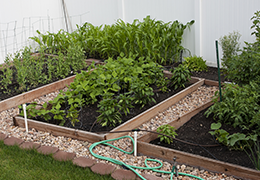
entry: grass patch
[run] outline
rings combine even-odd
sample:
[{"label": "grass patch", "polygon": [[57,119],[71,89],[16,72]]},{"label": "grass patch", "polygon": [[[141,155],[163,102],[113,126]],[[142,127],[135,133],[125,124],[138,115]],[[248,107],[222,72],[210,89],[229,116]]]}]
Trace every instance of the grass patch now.
[{"label": "grass patch", "polygon": [[0,179],[16,180],[20,179],[27,180],[33,179],[32,180],[38,179],[49,180],[53,179],[57,180],[74,179],[76,180],[81,179],[102,180],[113,179],[110,175],[102,176],[94,173],[88,168],[82,168],[75,165],[70,161],[62,162],[54,160],[51,155],[44,155],[37,152],[37,150],[25,150],[21,149],[17,146],[8,146],[4,145],[3,141],[0,141]]}]

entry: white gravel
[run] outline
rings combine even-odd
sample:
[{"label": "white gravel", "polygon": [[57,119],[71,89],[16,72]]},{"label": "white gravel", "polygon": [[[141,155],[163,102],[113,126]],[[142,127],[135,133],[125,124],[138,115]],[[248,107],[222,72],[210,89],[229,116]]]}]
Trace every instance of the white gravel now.
[{"label": "white gravel", "polygon": [[[29,129],[29,133],[26,133],[25,128],[17,127],[13,126],[13,122],[12,117],[19,113],[18,107],[16,107],[0,112],[0,132],[7,134],[8,136],[12,136],[23,139],[28,142],[34,142],[39,143],[42,145],[57,147],[61,150],[68,152],[72,152],[76,153],[77,157],[82,156],[90,158],[95,159],[90,153],[88,149],[90,148],[91,143],[61,136],[53,136],[52,134],[40,131],[33,129]],[[155,130],[159,126],[173,120],[177,118],[181,115],[187,112],[192,110],[211,99],[218,87],[213,87],[201,86],[195,91],[174,105],[170,107],[164,112],[159,114],[148,122],[139,127],[141,129],[151,130]],[[107,157],[111,157],[125,162],[125,163],[137,166],[145,166],[144,162],[147,157],[145,156],[141,156],[135,157],[132,155],[125,154],[114,149],[106,146],[100,145],[95,148],[94,152]],[[192,174],[200,177],[206,179],[231,180],[236,179],[231,176],[228,176],[224,174],[220,174],[214,173],[188,166],[184,165],[178,165],[179,172],[183,172]],[[40,104],[41,104],[54,98],[58,95],[59,91],[54,92],[43,96],[33,100]],[[130,140],[126,139],[112,143],[120,148],[130,151]],[[138,172],[143,173],[148,173],[168,179],[171,177],[168,175],[145,170],[137,170]],[[172,164],[160,160],[164,164],[161,170],[167,171],[171,171]],[[186,177],[180,177],[174,179],[191,179]],[[157,166],[157,163],[150,163],[149,166]],[[142,132],[139,132],[138,136],[142,136]],[[97,161],[102,162],[111,163],[102,160]],[[131,132],[129,135],[133,136]],[[118,169],[122,167],[117,166]]]}]

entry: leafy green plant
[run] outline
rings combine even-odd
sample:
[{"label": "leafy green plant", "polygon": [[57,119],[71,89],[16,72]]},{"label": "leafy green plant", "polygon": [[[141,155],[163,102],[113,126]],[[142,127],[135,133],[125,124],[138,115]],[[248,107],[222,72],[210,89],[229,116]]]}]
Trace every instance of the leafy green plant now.
[{"label": "leafy green plant", "polygon": [[227,77],[233,81],[241,85],[246,84],[247,84],[251,81],[252,81],[256,80],[259,76],[260,72],[260,46],[256,44],[245,43],[248,45],[244,47],[240,55],[236,56],[233,56],[229,63],[230,65],[227,71],[228,72]]},{"label": "leafy green plant", "polygon": [[235,133],[231,135],[226,131],[219,128],[222,126],[221,123],[212,123],[211,126],[211,130],[213,131],[209,131],[210,134],[216,137],[216,140],[223,144],[231,149],[244,150],[244,148],[248,146],[248,141],[253,141],[254,143],[257,139],[257,134],[251,135],[246,136],[245,134],[241,133]]},{"label": "leafy green plant", "polygon": [[8,87],[12,82],[13,78],[13,69],[11,67],[11,59],[10,55],[8,55],[5,60],[5,64],[2,65],[1,63],[0,67],[1,69],[3,74],[0,74],[0,80],[1,88],[5,94],[6,93],[7,93],[11,91]]},{"label": "leafy green plant", "polygon": [[[163,125],[157,128],[157,132],[165,135],[158,135],[158,138],[159,136],[161,142],[164,141],[166,143],[171,144],[173,141],[172,137],[173,138],[175,138],[176,135],[177,137],[177,133],[175,132],[176,130],[174,127],[167,124]],[[170,138],[171,136],[172,138]]]},{"label": "leafy green plant", "polygon": [[204,113],[207,117],[212,113],[216,119],[220,122],[233,125],[235,127],[239,127],[243,129],[252,131],[255,133],[259,134],[260,130],[260,124],[258,118],[260,114],[260,109],[259,102],[260,98],[259,89],[259,84],[254,82],[250,82],[250,84],[242,86],[231,84],[225,84],[222,95],[222,100],[220,103],[218,100],[219,96],[218,92],[213,100],[214,104]]},{"label": "leafy green plant", "polygon": [[223,54],[222,61],[221,65],[222,63],[223,68],[227,69],[226,70],[231,67],[232,56],[237,55],[240,50],[240,45],[239,40],[241,36],[242,35],[238,32],[234,31],[235,32],[229,33],[230,34],[224,36],[220,38],[220,44],[222,48]]},{"label": "leafy green plant", "polygon": [[68,48],[72,42],[73,38],[72,39],[71,34],[68,33],[62,29],[57,33],[53,33],[47,32],[47,34],[42,34],[41,32],[37,30],[38,36],[31,37],[29,38],[33,40],[41,47],[46,47],[46,53],[48,53],[50,51],[54,53],[62,52],[62,53],[66,54]]},{"label": "leafy green plant", "polygon": [[152,97],[153,93],[153,89],[149,86],[156,85],[158,88],[167,89],[166,83],[162,83],[161,81],[167,81],[167,78],[163,76],[162,66],[155,63],[150,60],[142,58],[135,60],[131,58],[118,57],[116,61],[111,58],[107,60],[105,65],[100,65],[91,71],[92,66],[90,66],[87,72],[83,71],[75,77],[74,82],[71,83],[68,91],[60,93],[54,100],[49,102],[52,108],[48,110],[46,105],[36,114],[39,116],[44,115],[49,112],[53,114],[53,118],[61,122],[60,125],[64,124],[64,120],[65,118],[69,119],[73,125],[78,121],[78,113],[83,106],[96,103],[99,109],[100,115],[97,119],[97,122],[104,126],[113,126],[118,123],[120,123],[122,114],[128,115],[130,111],[129,109],[138,104],[141,108],[146,104],[155,101]]},{"label": "leafy green plant", "polygon": [[77,26],[77,30],[71,33],[67,33],[61,30],[57,33],[52,33],[42,34],[37,30],[38,36],[32,37],[30,38],[41,46],[46,46],[46,50],[50,50],[55,53],[61,52],[68,55],[68,51],[71,44],[76,44],[91,57],[99,57],[103,59],[114,58],[120,56],[120,53],[124,53],[124,56],[128,58],[135,54],[138,57],[144,57],[149,58],[158,63],[163,64],[171,63],[179,60],[181,51],[186,49],[181,45],[184,31],[185,29],[190,27],[194,23],[194,19],[184,25],[178,21],[165,23],[161,21],[158,21],[147,16],[140,22],[137,18],[131,23],[126,23],[120,19],[114,24],[110,25],[93,26],[91,23],[85,23],[82,27]]},{"label": "leafy green plant", "polygon": [[181,63],[179,66],[175,68],[170,70],[172,73],[172,77],[170,78],[171,86],[174,86],[175,89],[177,89],[181,87],[185,87],[185,83],[186,83],[190,80],[191,76],[191,72],[184,66]]},{"label": "leafy green plant", "polygon": [[232,81],[241,85],[246,84],[247,84],[251,81],[255,81],[259,77],[260,71],[260,53],[259,28],[260,30],[259,25],[260,14],[258,10],[253,17],[250,19],[253,20],[253,24],[250,29],[254,29],[254,31],[251,35],[256,35],[256,42],[252,43],[245,42],[246,46],[242,49],[240,54],[236,53],[241,50],[239,50],[239,46],[238,41],[240,37],[239,33],[235,32],[234,33],[229,35],[222,39],[222,43],[221,43],[223,51],[223,59],[224,73],[226,73],[228,79],[232,80]]},{"label": "leafy green plant", "polygon": [[251,29],[255,29],[255,31],[251,33],[251,35],[255,35],[257,39],[257,42],[260,42],[260,11],[256,11],[254,14],[254,16],[250,19],[253,20],[253,26],[252,24]]},{"label": "leafy green plant", "polygon": [[72,70],[72,72],[75,72],[73,73],[80,71],[80,70],[85,68],[86,66],[86,62],[84,60],[84,52],[82,48],[78,45],[77,44],[73,44],[69,46],[67,50],[67,56],[65,61],[68,61]]},{"label": "leafy green plant", "polygon": [[189,71],[207,71],[207,67],[206,62],[202,57],[197,57],[196,55],[194,56],[183,58],[186,60],[183,63],[184,67],[188,68]]}]

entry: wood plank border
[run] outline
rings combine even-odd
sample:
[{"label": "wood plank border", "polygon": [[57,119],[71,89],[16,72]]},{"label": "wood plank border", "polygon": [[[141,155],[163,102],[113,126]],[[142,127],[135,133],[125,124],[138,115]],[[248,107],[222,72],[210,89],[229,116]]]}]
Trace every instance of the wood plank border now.
[{"label": "wood plank border", "polygon": [[[147,133],[139,138],[138,139],[138,153],[148,156],[159,158],[169,161],[172,161],[173,157],[177,157],[177,162],[205,169],[213,172],[222,173],[240,178],[247,179],[258,180],[260,176],[260,171],[236,165],[230,163],[226,163],[221,161],[215,160],[197,155],[193,155],[193,154],[180,151],[172,149],[151,144],[149,142],[157,138],[157,135],[153,133]],[[172,121],[166,124],[169,124],[177,129],[192,118],[195,115],[202,110],[206,109],[208,107],[214,103],[212,101],[208,101],[208,102],[187,113]],[[218,81],[205,80],[206,85],[214,86],[218,86]]]},{"label": "wood plank border", "polygon": [[[193,77],[193,80],[197,80],[197,82],[189,87],[183,90],[169,98],[156,105],[151,108],[140,114],[123,124],[112,130],[112,132],[115,131],[120,131],[133,129],[138,127],[142,124],[148,121],[159,113],[164,111],[172,105],[176,103],[189,94],[197,89],[198,89],[198,87],[204,84],[204,79],[194,79]],[[129,134],[127,132],[125,133],[107,133],[105,136],[106,139],[111,139],[120,137],[124,135]]]},{"label": "wood plank border", "polygon": [[185,164],[196,167],[205,169],[206,170],[219,173],[225,173],[225,174],[234,176],[239,178],[255,180],[259,180],[260,175],[260,171],[255,170],[248,168],[236,165],[215,160],[197,155],[195,155],[188,153],[163,147],[162,147],[144,142],[138,141],[137,144],[138,153],[151,157],[159,158],[162,159],[170,161],[175,157],[177,158],[177,162],[180,163]]},{"label": "wood plank border", "polygon": [[[186,113],[175,119],[165,124],[168,124],[176,128],[177,129],[187,122],[195,115],[201,111],[205,109],[214,103],[211,101],[209,101],[204,104],[198,107],[191,111]],[[138,141],[146,142],[149,143],[151,141],[155,140],[158,136],[157,134],[148,132],[139,138],[138,137]]]},{"label": "wood plank border", "polygon": [[[97,142],[105,139],[104,135],[100,135],[98,134],[80,130],[69,128],[64,127],[60,126],[37,121],[29,119],[28,120],[28,128],[34,128],[38,130],[51,133],[52,135],[69,137],[72,138],[85,141],[93,142]],[[16,126],[23,127],[24,129],[25,125],[24,118],[22,117],[17,116],[13,118],[14,125]]]},{"label": "wood plank border", "polygon": [[75,79],[75,75],[70,77],[69,77],[62,80],[58,81],[52,83],[35,89],[18,95],[2,101],[0,101],[0,112],[14,107],[24,103],[26,103],[36,98],[41,96],[52,92],[63,88],[70,84]]},{"label": "wood plank border", "polygon": [[[82,140],[87,140],[91,142],[96,142],[107,138],[106,135],[101,135],[99,134],[82,131],[76,130],[72,128],[67,128],[42,122],[39,122],[34,120],[28,119],[28,127],[30,128],[34,128],[38,130],[45,131],[52,133],[54,135],[66,136],[67,137],[76,138]],[[204,83],[204,79],[193,78],[192,80],[196,82],[196,83],[192,85],[188,88],[176,94],[167,100],[160,103],[155,110],[152,111],[154,115],[154,113],[158,113],[158,111],[163,111],[159,109],[161,108],[165,109],[169,107],[169,103],[173,104],[177,102],[182,98],[191,92],[195,90]],[[23,127],[25,127],[24,121],[23,117],[16,116],[13,120],[15,125]],[[135,126],[140,126],[143,122],[144,121],[140,121],[136,120],[132,123]],[[127,123],[133,120],[129,120],[128,122],[121,125],[120,127],[123,128],[129,128],[129,123]],[[21,101],[28,102],[28,98],[23,98],[19,103],[20,105]],[[42,87],[40,91],[41,92],[46,92],[45,88]],[[16,102],[17,98],[13,98],[11,102],[18,103]],[[36,92],[32,91],[30,91],[29,93],[28,91],[28,96],[33,92],[37,94],[37,90]],[[115,137],[119,137],[122,135],[117,134],[113,134],[117,136]],[[57,87],[55,82],[54,84],[56,88]],[[142,113],[140,117],[144,116]],[[50,84],[52,88],[53,85]],[[151,110],[147,110],[148,112]],[[35,97],[38,95],[33,96]],[[29,98],[33,99],[32,97]]]}]

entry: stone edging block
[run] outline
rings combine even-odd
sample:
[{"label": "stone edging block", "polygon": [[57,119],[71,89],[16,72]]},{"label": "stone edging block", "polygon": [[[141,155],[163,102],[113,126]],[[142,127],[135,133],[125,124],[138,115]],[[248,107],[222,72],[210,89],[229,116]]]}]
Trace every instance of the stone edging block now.
[{"label": "stone edging block", "polygon": [[41,146],[40,145],[39,143],[29,142],[25,142],[21,144],[20,147],[22,149],[37,149]]},{"label": "stone edging block", "polygon": [[[17,145],[22,149],[37,149],[38,152],[45,155],[53,154],[53,158],[56,160],[61,161],[65,161],[72,160],[74,164],[78,166],[83,168],[88,167],[95,173],[102,175],[110,175],[111,173],[111,177],[117,180],[123,180],[140,179],[135,173],[129,170],[118,169],[116,170],[115,171],[116,167],[112,165],[103,163],[96,163],[96,161],[95,160],[84,157],[80,157],[76,158],[76,154],[63,151],[58,151],[60,150],[56,147],[48,146],[42,146],[38,143],[30,142],[24,142],[22,139],[14,137],[9,137],[5,134],[4,133],[0,133],[0,140],[4,140],[4,144],[8,146]],[[160,180],[163,179],[149,174],[142,174],[142,176],[149,180]]]},{"label": "stone edging block", "polygon": [[113,172],[116,168],[115,166],[108,164],[102,163],[99,163],[95,164],[95,165],[91,167],[91,170],[95,173],[102,175],[108,175],[113,173]]},{"label": "stone edging block", "polygon": [[111,177],[115,179],[116,180],[132,180],[136,179],[136,175],[133,171],[121,169],[118,169],[114,171],[111,175]]},{"label": "stone edging block", "polygon": [[76,154],[75,153],[71,153],[63,151],[60,151],[56,152],[53,156],[54,159],[60,161],[66,161],[73,160],[76,156]]},{"label": "stone edging block", "polygon": [[7,135],[3,133],[0,133],[0,140],[3,140],[7,138]]},{"label": "stone edging block", "polygon": [[14,137],[10,137],[5,139],[4,140],[4,144],[10,146],[23,144],[21,143],[25,142],[21,139]]},{"label": "stone edging block", "polygon": [[77,158],[73,160],[73,164],[74,164],[81,167],[85,168],[86,167],[91,167],[97,162],[95,160],[84,157],[81,157]]},{"label": "stone edging block", "polygon": [[43,154],[46,155],[52,154],[56,153],[59,149],[56,147],[46,146],[42,146],[36,150],[38,151],[38,152]]}]

